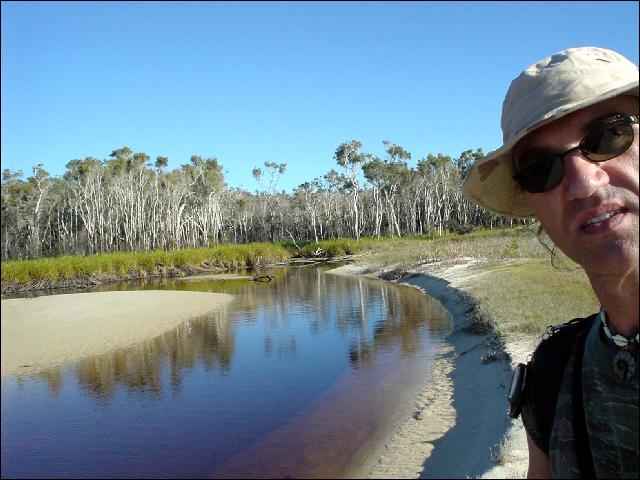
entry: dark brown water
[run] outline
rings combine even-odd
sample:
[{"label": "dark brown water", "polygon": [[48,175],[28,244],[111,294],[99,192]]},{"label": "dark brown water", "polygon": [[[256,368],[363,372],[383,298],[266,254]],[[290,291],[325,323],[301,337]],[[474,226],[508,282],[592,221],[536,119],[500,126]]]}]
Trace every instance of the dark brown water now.
[{"label": "dark brown water", "polygon": [[29,377],[7,377],[2,380],[1,431],[2,453],[2,477],[216,478],[297,477],[342,477],[354,471],[375,445],[409,413],[416,394],[424,386],[434,350],[451,327],[450,319],[439,304],[415,289],[361,278],[326,275],[322,269],[308,267],[273,270],[276,279],[268,284],[248,281],[161,281],[105,287],[99,289],[172,289],[231,293],[237,297],[227,311],[192,320],[175,329],[132,348],[115,351]]}]

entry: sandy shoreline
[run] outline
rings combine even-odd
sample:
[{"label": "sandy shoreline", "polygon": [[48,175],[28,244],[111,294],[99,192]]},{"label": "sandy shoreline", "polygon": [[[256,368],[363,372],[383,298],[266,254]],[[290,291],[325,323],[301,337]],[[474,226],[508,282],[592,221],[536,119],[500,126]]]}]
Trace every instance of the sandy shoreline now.
[{"label": "sandy shoreline", "polygon": [[232,295],[197,292],[143,290],[69,294],[1,300],[1,375],[35,373],[60,364],[73,362],[90,355],[95,355],[130,346],[168,331],[186,321],[222,308],[233,299]]},{"label": "sandy shoreline", "polygon": [[[523,478],[527,469],[528,457],[526,439],[521,420],[512,421],[506,414],[508,406],[506,394],[510,384],[512,365],[524,359],[534,346],[531,342],[508,339],[504,350],[494,343],[490,334],[475,334],[465,330],[471,323],[472,302],[464,294],[464,285],[477,280],[485,273],[480,269],[470,269],[477,261],[472,258],[459,263],[423,265],[414,271],[408,272],[397,281],[420,289],[442,303],[453,317],[454,329],[446,338],[447,343],[439,350],[428,376],[428,383],[416,400],[413,411],[384,446],[371,454],[354,477],[359,478]],[[377,278],[381,272],[373,272],[365,265],[348,265],[335,270],[334,274],[361,275]]]}]

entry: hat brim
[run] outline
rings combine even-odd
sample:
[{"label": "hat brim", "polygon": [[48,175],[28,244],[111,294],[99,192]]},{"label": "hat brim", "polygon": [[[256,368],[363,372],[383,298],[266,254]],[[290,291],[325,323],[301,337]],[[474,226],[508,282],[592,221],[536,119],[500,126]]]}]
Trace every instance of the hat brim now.
[{"label": "hat brim", "polygon": [[525,218],[534,216],[533,212],[524,201],[521,188],[513,178],[512,158],[512,149],[518,142],[528,134],[551,122],[559,119],[571,113],[612,98],[625,94],[639,96],[638,80],[630,83],[601,95],[580,101],[549,112],[545,117],[528,128],[520,132],[507,143],[478,161],[469,171],[463,183],[463,192],[481,206],[498,213],[513,217]]}]

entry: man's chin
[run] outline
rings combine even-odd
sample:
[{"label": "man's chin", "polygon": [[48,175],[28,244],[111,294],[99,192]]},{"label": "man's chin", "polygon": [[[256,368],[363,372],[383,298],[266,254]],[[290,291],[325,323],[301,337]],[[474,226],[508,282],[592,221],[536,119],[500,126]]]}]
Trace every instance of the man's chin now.
[{"label": "man's chin", "polygon": [[621,240],[620,239],[604,248],[585,253],[572,259],[577,263],[588,273],[607,275],[614,275],[625,276],[634,271],[638,271],[639,264],[638,241],[637,236],[635,239]]}]

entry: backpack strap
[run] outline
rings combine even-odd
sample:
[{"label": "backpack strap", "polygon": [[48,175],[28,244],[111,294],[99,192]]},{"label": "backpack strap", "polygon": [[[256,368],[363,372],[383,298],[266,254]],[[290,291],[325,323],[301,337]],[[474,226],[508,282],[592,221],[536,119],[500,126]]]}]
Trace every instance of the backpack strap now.
[{"label": "backpack strap", "polygon": [[535,414],[535,418],[541,437],[542,444],[537,446],[545,453],[549,455],[549,440],[555,415],[557,399],[562,381],[564,370],[571,354],[572,348],[581,332],[586,332],[597,314],[584,318],[576,318],[566,323],[549,326],[541,341],[535,350],[530,361],[526,365],[520,364],[515,370],[509,396],[511,404],[510,416],[517,418],[525,398],[532,403]]},{"label": "backpack strap", "polygon": [[543,440],[542,450],[549,455],[549,440],[555,415],[557,400],[565,369],[573,347],[580,332],[587,329],[593,317],[575,319],[563,324],[548,327],[545,336],[536,349],[531,360],[531,373],[530,377],[531,393],[536,418]]},{"label": "backpack strap", "polygon": [[588,433],[586,423],[582,384],[582,370],[584,353],[587,335],[588,330],[579,332],[579,336],[578,345],[576,353],[573,383],[572,401],[573,419],[574,434],[576,447],[576,453],[580,474],[580,478],[596,478]]}]

